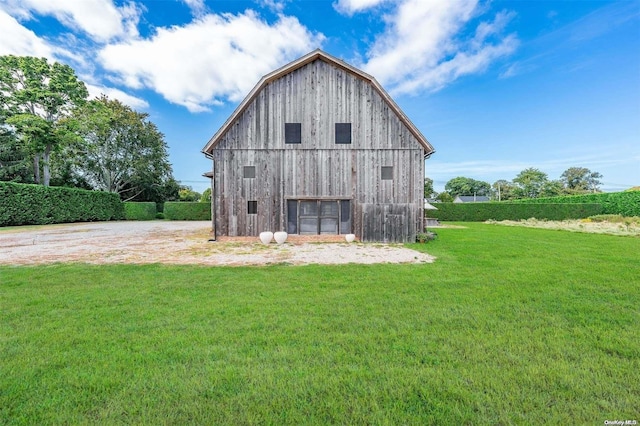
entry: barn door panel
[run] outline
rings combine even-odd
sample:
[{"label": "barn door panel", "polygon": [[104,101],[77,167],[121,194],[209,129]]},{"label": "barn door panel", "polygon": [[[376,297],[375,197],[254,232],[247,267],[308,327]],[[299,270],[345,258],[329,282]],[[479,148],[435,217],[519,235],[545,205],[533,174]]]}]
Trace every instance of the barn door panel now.
[{"label": "barn door panel", "polygon": [[412,205],[406,204],[362,204],[362,241],[393,242],[409,242],[415,238],[415,231],[412,231],[412,226],[415,214],[413,212]]}]

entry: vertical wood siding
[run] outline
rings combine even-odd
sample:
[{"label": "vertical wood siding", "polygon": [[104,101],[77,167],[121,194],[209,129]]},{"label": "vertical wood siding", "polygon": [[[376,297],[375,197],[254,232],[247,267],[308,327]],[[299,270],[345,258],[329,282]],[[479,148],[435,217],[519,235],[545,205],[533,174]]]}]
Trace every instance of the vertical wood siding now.
[{"label": "vertical wood siding", "polygon": [[[266,85],[234,123],[213,150],[215,188],[216,230],[219,235],[256,235],[264,230],[277,231],[286,229],[286,199],[309,198],[336,198],[352,200],[352,218],[354,231],[359,237],[371,240],[410,241],[422,229],[424,149],[375,89],[367,82],[322,60],[316,60]],[[302,144],[284,144],[284,123],[301,123]],[[335,123],[352,123],[352,144],[335,144]],[[393,166],[393,180],[381,180],[382,166]],[[256,178],[243,178],[243,166],[256,166]],[[258,215],[247,215],[247,201],[258,201]]]}]

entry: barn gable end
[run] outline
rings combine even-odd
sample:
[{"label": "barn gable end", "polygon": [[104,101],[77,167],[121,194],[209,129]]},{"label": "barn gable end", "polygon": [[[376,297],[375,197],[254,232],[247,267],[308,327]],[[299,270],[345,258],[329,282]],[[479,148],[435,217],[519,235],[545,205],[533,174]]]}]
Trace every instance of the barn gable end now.
[{"label": "barn gable end", "polygon": [[424,158],[433,152],[433,148],[372,77],[321,51],[315,51],[264,77],[202,150],[213,162],[213,194],[212,201],[214,228],[217,235],[256,235],[265,230],[307,234],[320,233],[354,233],[364,241],[412,241],[422,228]]}]

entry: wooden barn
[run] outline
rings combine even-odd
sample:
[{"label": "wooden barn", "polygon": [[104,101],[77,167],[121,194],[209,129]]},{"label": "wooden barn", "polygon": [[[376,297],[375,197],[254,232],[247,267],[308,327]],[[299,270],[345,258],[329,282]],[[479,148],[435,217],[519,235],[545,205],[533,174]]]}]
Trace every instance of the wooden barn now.
[{"label": "wooden barn", "polygon": [[372,76],[320,50],[315,50],[262,78],[202,150],[213,162],[213,169],[205,175],[212,178],[212,219],[215,236],[256,236],[263,231],[285,231],[291,234],[354,234],[363,241],[412,242],[424,226],[423,204],[424,160],[435,151],[431,145]]}]

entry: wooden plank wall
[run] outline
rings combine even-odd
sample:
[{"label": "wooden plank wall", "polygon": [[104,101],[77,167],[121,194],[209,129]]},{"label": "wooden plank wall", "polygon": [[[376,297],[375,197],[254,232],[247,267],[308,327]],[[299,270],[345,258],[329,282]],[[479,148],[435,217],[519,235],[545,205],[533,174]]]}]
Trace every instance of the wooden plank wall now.
[{"label": "wooden plank wall", "polygon": [[[276,231],[286,229],[286,199],[322,197],[348,198],[353,200],[352,210],[354,231],[360,238],[366,233],[381,235],[380,224],[370,231],[361,204],[374,205],[378,204],[403,206],[400,213],[393,213],[389,206],[381,211],[391,215],[406,214],[406,228],[420,229],[423,204],[423,183],[424,169],[423,148],[371,85],[357,77],[321,60],[317,60],[271,83],[263,89],[213,150],[217,227],[218,235],[255,235],[264,230]],[[284,144],[284,126],[286,122],[302,123],[302,144]],[[335,123],[352,123],[352,144],[335,144]],[[381,180],[382,166],[393,166],[393,180]],[[256,166],[256,178],[243,178],[243,166]],[[251,200],[258,201],[258,215],[247,215],[247,203]],[[403,231],[415,236],[415,231]]]},{"label": "wooden plank wall", "polygon": [[362,211],[363,234],[361,240],[367,242],[373,241],[388,242],[415,242],[416,236],[416,230],[413,225],[416,215],[421,214],[414,204],[404,204],[400,203],[388,204],[370,204],[366,203],[361,205]]}]

